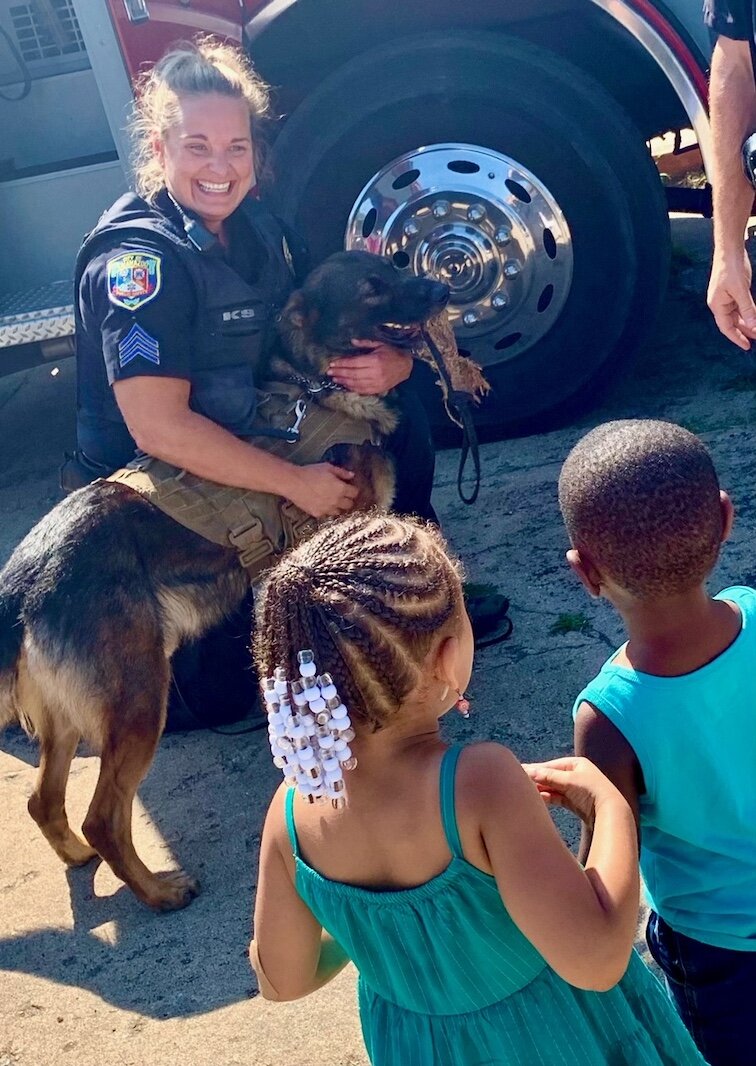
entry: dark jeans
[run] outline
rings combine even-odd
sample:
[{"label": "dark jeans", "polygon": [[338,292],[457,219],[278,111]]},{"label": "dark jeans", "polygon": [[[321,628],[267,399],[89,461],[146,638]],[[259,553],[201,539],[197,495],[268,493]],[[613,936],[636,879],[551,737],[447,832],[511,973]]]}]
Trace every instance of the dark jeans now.
[{"label": "dark jeans", "polygon": [[393,405],[398,408],[400,419],[398,427],[385,441],[385,447],[394,459],[396,475],[396,493],[392,510],[401,515],[414,515],[438,524],[438,519],[431,503],[435,466],[435,452],[428,418],[424,407],[410,380],[400,384],[395,391]]},{"label": "dark jeans", "polygon": [[707,945],[676,932],[658,915],[652,911],[646,930],[646,938],[651,953],[663,972],[669,995],[702,1054],[711,1066],[752,1066],[756,1061],[756,952],[734,950]]}]

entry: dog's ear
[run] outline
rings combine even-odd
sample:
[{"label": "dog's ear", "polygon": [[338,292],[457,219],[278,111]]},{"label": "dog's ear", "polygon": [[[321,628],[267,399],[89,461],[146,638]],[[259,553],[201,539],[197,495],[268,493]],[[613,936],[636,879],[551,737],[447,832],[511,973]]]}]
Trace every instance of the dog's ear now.
[{"label": "dog's ear", "polygon": [[312,301],[308,299],[304,291],[300,289],[291,294],[282,312],[282,320],[288,324],[290,328],[300,330],[311,329],[317,321],[319,316],[319,311]]}]

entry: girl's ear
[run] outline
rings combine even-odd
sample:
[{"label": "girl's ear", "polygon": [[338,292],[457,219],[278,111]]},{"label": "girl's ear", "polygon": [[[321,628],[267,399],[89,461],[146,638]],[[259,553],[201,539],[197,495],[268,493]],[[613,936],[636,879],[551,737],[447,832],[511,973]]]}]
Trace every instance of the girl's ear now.
[{"label": "girl's ear", "polygon": [[437,679],[447,685],[447,694],[449,689],[454,693],[460,688],[459,665],[459,639],[455,634],[443,639],[436,651],[434,673]]},{"label": "girl's ear", "polygon": [[578,549],[571,548],[565,555],[569,566],[591,596],[597,598],[601,596],[601,580],[600,575],[589,559],[580,553]]}]

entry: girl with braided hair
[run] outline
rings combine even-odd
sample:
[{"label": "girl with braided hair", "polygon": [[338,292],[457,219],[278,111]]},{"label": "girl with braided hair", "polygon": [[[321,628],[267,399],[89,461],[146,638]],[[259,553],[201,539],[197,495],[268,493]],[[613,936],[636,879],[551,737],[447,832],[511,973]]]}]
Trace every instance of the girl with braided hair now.
[{"label": "girl with braided hair", "polygon": [[[439,732],[439,719],[450,710],[469,711],[464,692],[472,673],[473,639],[462,596],[460,571],[435,527],[376,513],[348,516],[323,526],[272,570],[258,598],[255,655],[268,710],[271,750],[286,779],[271,803],[263,834],[251,958],[263,996],[276,1000],[294,1000],[323,986],[352,959],[359,971],[359,1006],[368,1053],[373,1066],[536,1066],[541,1063],[577,1066],[703,1066],[704,1062],[654,977],[632,950],[639,899],[636,831],[631,811],[617,789],[586,759],[564,759],[523,768],[508,749],[492,742],[447,748]],[[542,800],[570,808],[593,827],[591,850],[582,868],[563,844]]]}]

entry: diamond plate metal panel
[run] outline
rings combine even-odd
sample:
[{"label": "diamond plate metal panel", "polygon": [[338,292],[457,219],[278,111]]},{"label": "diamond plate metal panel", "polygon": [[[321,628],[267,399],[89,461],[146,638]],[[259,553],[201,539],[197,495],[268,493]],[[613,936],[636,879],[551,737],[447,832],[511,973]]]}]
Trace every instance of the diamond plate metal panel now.
[{"label": "diamond plate metal panel", "polygon": [[0,348],[32,343],[69,336],[74,333],[74,323],[72,299],[72,282],[61,281],[27,290],[3,295],[0,299]]}]

